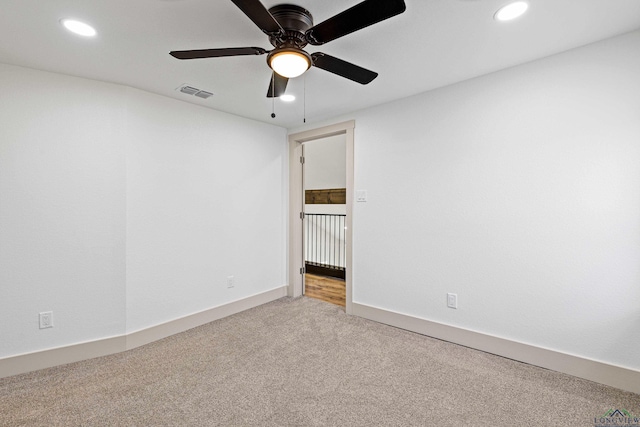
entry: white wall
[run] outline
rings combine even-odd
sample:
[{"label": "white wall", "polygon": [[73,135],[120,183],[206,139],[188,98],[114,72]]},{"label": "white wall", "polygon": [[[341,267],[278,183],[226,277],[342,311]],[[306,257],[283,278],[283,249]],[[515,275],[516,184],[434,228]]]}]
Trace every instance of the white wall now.
[{"label": "white wall", "polygon": [[[0,119],[0,358],[115,336],[118,336],[279,287],[286,283],[286,201],[287,157],[286,130],[120,86],[0,64]],[[54,329],[38,329],[38,312],[54,311]],[[234,274],[236,287],[227,290],[226,277]]]},{"label": "white wall", "polygon": [[[305,190],[329,189],[340,188],[346,188],[346,136],[342,134],[310,141],[304,144],[304,151],[305,161],[303,169]],[[346,214],[346,205],[311,204],[305,206],[305,212],[310,213]]]},{"label": "white wall", "polygon": [[[124,87],[0,64],[0,357],[28,352],[122,334],[125,329],[125,142],[122,131],[125,109]],[[39,330],[38,312],[54,311],[54,328]]]},{"label": "white wall", "polygon": [[[281,128],[232,116],[131,89],[130,94],[128,133],[131,138],[127,154],[127,331],[133,331],[284,285],[286,281],[286,230],[284,221],[287,207],[283,192],[287,185],[286,131]],[[234,276],[235,288],[227,289],[227,276]]]},{"label": "white wall", "polygon": [[340,188],[346,188],[346,148],[345,135],[343,134],[311,141],[304,143],[304,154],[305,158],[304,173],[305,190],[310,190]]},{"label": "white wall", "polygon": [[[636,32],[472,80],[333,120],[355,119],[355,187],[368,190],[368,203],[355,203],[353,301],[640,371],[640,305],[640,31]],[[446,308],[446,292],[458,293],[459,309]]]}]

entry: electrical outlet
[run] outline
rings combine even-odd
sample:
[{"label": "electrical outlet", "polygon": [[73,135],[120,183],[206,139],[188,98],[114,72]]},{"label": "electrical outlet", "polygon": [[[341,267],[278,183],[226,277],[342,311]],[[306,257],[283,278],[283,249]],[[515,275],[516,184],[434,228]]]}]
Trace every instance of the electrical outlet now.
[{"label": "electrical outlet", "polygon": [[228,276],[227,279],[227,288],[233,288],[235,285],[235,281],[234,276]]},{"label": "electrical outlet", "polygon": [[447,296],[447,306],[450,308],[457,309],[457,294],[452,293],[448,293]]},{"label": "electrical outlet", "polygon": [[39,313],[39,325],[40,329],[51,328],[54,326],[53,323],[53,314],[50,310],[49,312],[43,312]]}]

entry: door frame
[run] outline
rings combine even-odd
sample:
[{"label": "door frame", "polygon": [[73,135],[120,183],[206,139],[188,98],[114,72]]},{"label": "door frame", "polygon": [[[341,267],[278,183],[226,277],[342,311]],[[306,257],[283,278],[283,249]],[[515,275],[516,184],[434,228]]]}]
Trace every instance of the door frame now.
[{"label": "door frame", "polygon": [[288,269],[288,297],[300,297],[303,293],[303,276],[300,272],[304,264],[303,233],[303,221],[300,215],[304,210],[303,166],[300,160],[303,152],[303,143],[327,137],[344,134],[346,142],[346,231],[346,273],[345,277],[346,293],[346,305],[345,310],[347,314],[352,314],[352,247],[352,243],[354,167],[354,136],[355,120],[343,122],[310,130],[292,134],[288,136],[289,146],[289,227],[288,232],[289,238]]}]

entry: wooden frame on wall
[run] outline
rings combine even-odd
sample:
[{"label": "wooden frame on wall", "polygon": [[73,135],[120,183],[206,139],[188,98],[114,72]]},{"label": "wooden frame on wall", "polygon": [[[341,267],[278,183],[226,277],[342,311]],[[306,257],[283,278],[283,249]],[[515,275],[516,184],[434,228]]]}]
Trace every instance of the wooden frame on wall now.
[{"label": "wooden frame on wall", "polygon": [[346,204],[346,188],[338,188],[336,189],[329,189],[309,190],[305,190],[305,204]]}]

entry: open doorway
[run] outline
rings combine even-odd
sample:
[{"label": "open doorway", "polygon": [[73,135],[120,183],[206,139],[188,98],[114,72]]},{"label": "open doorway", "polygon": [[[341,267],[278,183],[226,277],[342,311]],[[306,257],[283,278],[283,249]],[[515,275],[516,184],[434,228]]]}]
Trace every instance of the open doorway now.
[{"label": "open doorway", "polygon": [[304,211],[303,232],[304,268],[303,293],[307,296],[341,306],[346,306],[346,232],[346,134],[344,133],[313,140],[303,143],[303,169]]},{"label": "open doorway", "polygon": [[[336,234],[333,253],[329,247],[332,243],[317,246],[315,250],[325,253],[318,263],[330,266],[341,262],[333,260],[326,262],[332,257],[343,257],[344,293],[344,305],[347,313],[351,314],[352,290],[352,278],[351,269],[352,255],[351,251],[352,229],[353,173],[353,142],[354,120],[295,134],[289,136],[290,171],[289,180],[289,248],[288,265],[289,295],[296,297],[302,295],[305,290],[305,271],[307,251],[305,239],[305,226],[309,226],[304,214],[308,205],[343,205],[339,206],[323,206],[333,211],[326,214],[335,215],[337,210],[344,211],[342,224],[335,218],[319,228],[330,229],[326,239]],[[344,197],[344,203],[305,203],[306,196],[303,171],[304,151],[315,148],[324,142],[331,141],[334,136],[344,145],[344,187],[334,186],[338,188],[343,188],[341,197],[340,191],[310,193],[309,197],[326,198]],[[315,214],[318,206],[313,206],[309,213]],[[322,187],[335,187],[323,183]],[[322,188],[318,190],[332,190],[332,188]],[[341,267],[339,264],[332,267]],[[340,240],[344,241],[343,246]]]}]

